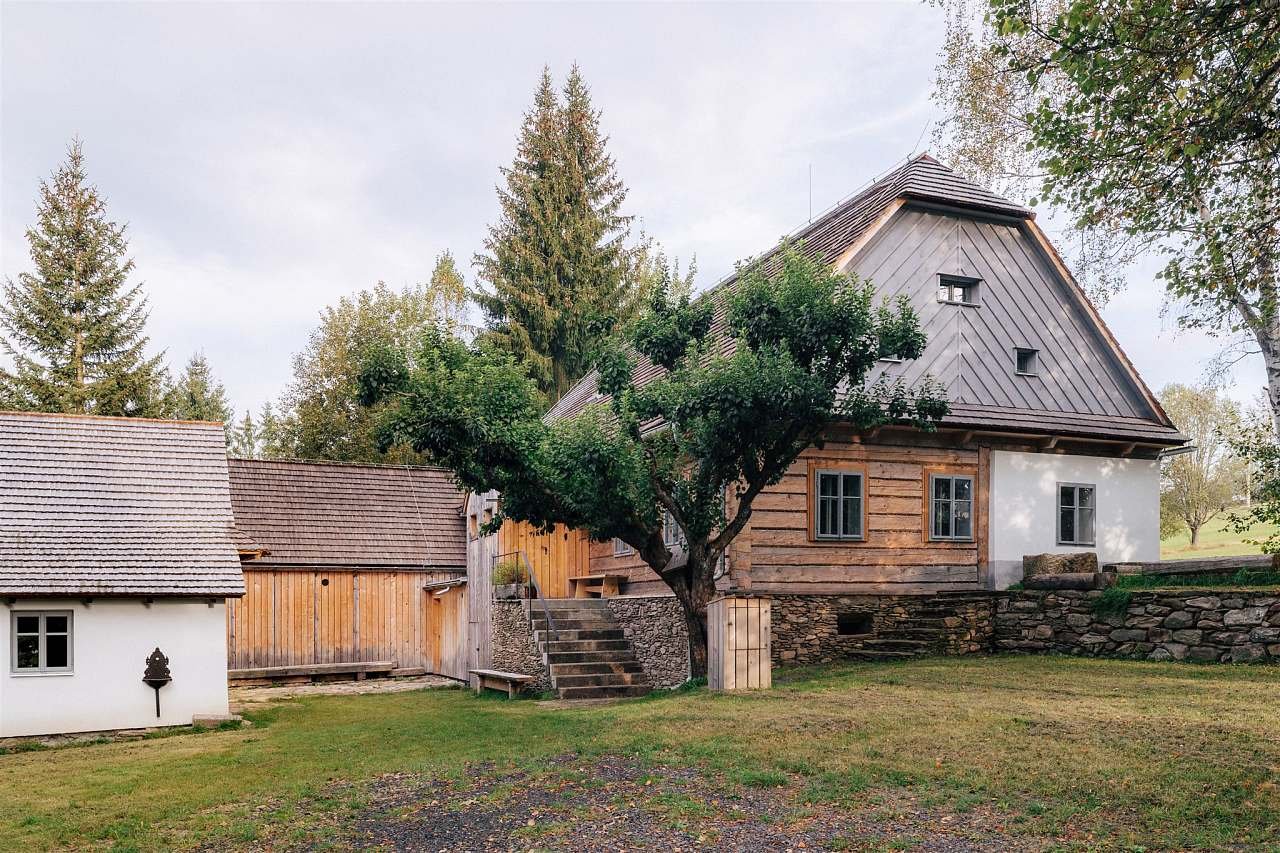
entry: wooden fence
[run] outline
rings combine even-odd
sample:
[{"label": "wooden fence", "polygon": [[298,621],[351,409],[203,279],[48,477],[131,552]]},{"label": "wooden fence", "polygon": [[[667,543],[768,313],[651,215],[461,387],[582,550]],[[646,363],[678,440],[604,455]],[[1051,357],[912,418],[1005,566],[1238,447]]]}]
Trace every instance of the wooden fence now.
[{"label": "wooden fence", "polygon": [[324,672],[360,671],[359,665],[390,663],[397,673],[433,672],[457,678],[466,678],[466,610],[462,590],[425,589],[430,584],[459,579],[455,573],[400,571],[322,571],[276,568],[256,569],[245,565],[246,596],[229,601],[227,628],[230,677],[264,677],[262,670],[290,670],[289,674],[305,674],[309,670]]},{"label": "wooden fence", "polygon": [[550,533],[539,533],[526,523],[507,520],[500,529],[495,554],[508,554],[522,550],[527,557],[544,595],[549,598],[564,598],[570,595],[568,579],[590,573],[590,541],[584,532],[559,525]]}]

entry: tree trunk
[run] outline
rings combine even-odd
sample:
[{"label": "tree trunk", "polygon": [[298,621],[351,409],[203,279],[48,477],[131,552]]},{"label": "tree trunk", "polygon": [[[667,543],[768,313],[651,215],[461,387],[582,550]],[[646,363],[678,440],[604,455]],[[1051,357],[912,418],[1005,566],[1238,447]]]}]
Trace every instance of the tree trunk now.
[{"label": "tree trunk", "polygon": [[689,638],[690,677],[695,679],[704,678],[707,674],[707,605],[716,592],[714,577],[710,567],[714,566],[714,561],[709,561],[703,556],[690,553],[686,565],[676,572],[660,574],[672,590],[683,611]]},{"label": "tree trunk", "polygon": [[1198,540],[1200,525],[1193,526],[1189,525],[1190,537],[1190,548],[1198,548]]},{"label": "tree trunk", "polygon": [[1276,437],[1280,439],[1280,322],[1272,321],[1253,324],[1252,329],[1263,357],[1267,384],[1267,396],[1272,418],[1273,431]]}]

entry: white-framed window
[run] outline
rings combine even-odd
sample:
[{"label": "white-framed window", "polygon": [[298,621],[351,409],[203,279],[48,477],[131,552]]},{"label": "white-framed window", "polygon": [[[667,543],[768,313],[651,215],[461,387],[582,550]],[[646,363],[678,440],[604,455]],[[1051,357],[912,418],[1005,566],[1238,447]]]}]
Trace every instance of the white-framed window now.
[{"label": "white-framed window", "polygon": [[862,473],[838,470],[817,470],[814,474],[814,538],[824,540],[862,540],[864,533],[864,479]]},{"label": "white-framed window", "polygon": [[663,544],[669,548],[684,548],[686,544],[685,536],[670,511],[663,509]]},{"label": "white-framed window", "polygon": [[978,292],[981,279],[947,274],[939,274],[938,281],[938,301],[942,303],[973,306],[978,304]]},{"label": "white-framed window", "polygon": [[929,487],[930,501],[930,540],[960,540],[965,541],[973,539],[973,499],[974,479],[971,475],[931,474]]},{"label": "white-framed window", "polygon": [[1095,504],[1096,488],[1094,484],[1058,483],[1058,543],[1062,545],[1095,545]]},{"label": "white-framed window", "polygon": [[73,661],[72,625],[73,617],[71,611],[12,611],[11,616],[11,671],[18,674],[31,673],[63,673],[72,671]]},{"label": "white-framed window", "polygon": [[1029,348],[1015,348],[1014,352],[1015,356],[1015,374],[1023,376],[1034,376],[1038,375],[1038,350]]},{"label": "white-framed window", "polygon": [[613,540],[613,554],[615,557],[630,556],[633,552],[632,547],[624,541],[616,537]]}]

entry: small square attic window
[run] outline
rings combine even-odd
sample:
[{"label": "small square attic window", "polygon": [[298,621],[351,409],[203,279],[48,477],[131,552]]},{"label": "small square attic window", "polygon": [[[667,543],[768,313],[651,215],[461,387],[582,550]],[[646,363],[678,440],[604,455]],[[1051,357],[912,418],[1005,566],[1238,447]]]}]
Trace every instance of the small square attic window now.
[{"label": "small square attic window", "polygon": [[1015,348],[1015,371],[1018,375],[1029,376],[1034,376],[1038,374],[1038,350],[1026,348]]},{"label": "small square attic window", "polygon": [[942,303],[964,305],[978,305],[978,287],[981,281],[980,279],[945,274],[939,274],[938,295],[938,301]]}]

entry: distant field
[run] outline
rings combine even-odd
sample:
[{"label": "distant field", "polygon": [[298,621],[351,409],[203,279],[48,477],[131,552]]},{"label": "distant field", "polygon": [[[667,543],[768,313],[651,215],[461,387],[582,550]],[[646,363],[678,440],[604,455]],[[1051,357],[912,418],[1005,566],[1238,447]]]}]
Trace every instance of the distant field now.
[{"label": "distant field", "polygon": [[1276,530],[1275,525],[1255,525],[1245,534],[1236,534],[1224,517],[1220,517],[1208,523],[1200,532],[1200,541],[1195,549],[1190,548],[1189,536],[1186,532],[1161,542],[1161,559],[1179,559],[1201,557],[1239,556],[1262,553],[1258,546],[1245,541],[1251,539],[1262,539]]}]

